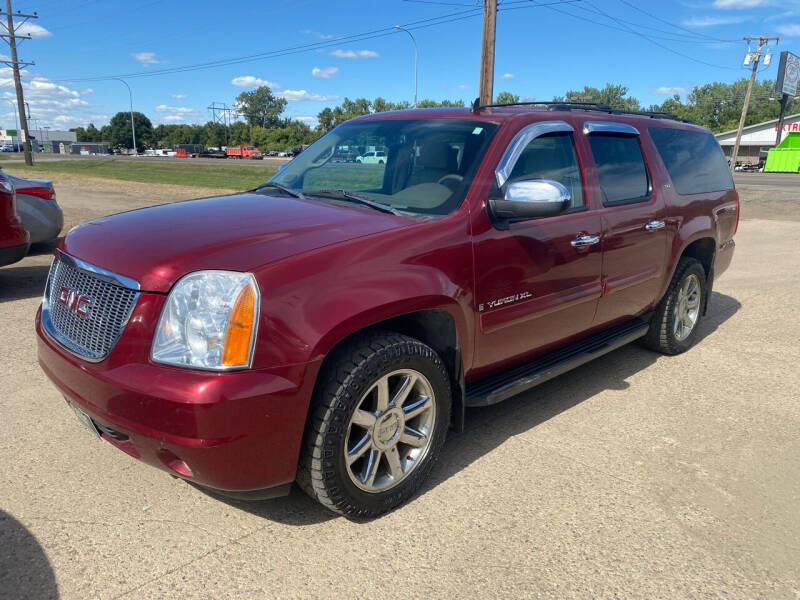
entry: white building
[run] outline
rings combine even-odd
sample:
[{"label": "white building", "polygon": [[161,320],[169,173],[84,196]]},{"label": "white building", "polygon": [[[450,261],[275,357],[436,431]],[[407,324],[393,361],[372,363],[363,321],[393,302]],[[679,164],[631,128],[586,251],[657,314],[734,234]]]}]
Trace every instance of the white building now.
[{"label": "white building", "polygon": [[[758,162],[760,158],[765,158],[768,150],[776,145],[777,128],[778,120],[776,119],[744,127],[737,157],[737,161],[748,163]],[[728,158],[731,157],[737,131],[736,129],[715,135]],[[782,140],[786,132],[800,131],[800,113],[792,115],[787,115],[784,119]]]},{"label": "white building", "polygon": [[[29,129],[33,144],[33,150],[37,152],[41,151],[58,153],[62,143],[68,149],[69,145],[77,141],[76,132],[48,129]],[[21,148],[22,142],[19,133],[16,129],[0,129],[0,146],[9,146],[13,148]]]}]

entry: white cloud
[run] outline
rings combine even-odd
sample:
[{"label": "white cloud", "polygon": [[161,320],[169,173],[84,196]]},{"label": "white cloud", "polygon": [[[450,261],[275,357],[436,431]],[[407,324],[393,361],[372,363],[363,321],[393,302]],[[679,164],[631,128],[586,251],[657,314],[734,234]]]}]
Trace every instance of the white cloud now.
[{"label": "white cloud", "polygon": [[[61,128],[84,125],[93,119],[99,122],[103,122],[109,118],[104,115],[96,115],[92,106],[84,97],[92,93],[92,89],[76,90],[40,76],[33,76],[24,69],[21,73],[26,102],[29,106],[31,116],[38,121],[37,126],[43,127],[47,126]],[[0,106],[11,108],[16,102],[14,90],[9,89],[0,93]],[[0,88],[13,88],[10,69],[0,69]],[[15,117],[11,111],[11,121]]]},{"label": "white cloud", "polygon": [[156,64],[162,62],[160,58],[157,57],[156,53],[152,52],[140,52],[136,53],[132,53],[131,56],[142,65]]},{"label": "white cloud", "polygon": [[371,50],[357,50],[359,51],[349,50],[337,49],[333,51],[332,50],[331,55],[340,58],[350,59],[369,58],[376,58],[380,55],[376,52]]},{"label": "white cloud", "polygon": [[687,92],[687,88],[674,86],[660,86],[655,89],[654,93],[658,95],[667,95],[671,96],[675,94],[683,94]]},{"label": "white cloud", "polygon": [[177,114],[192,114],[197,112],[196,109],[191,108],[187,107],[175,107],[162,104],[155,107],[156,112],[167,112]]},{"label": "white cloud", "polygon": [[266,86],[272,88],[281,88],[280,84],[259,78],[252,75],[248,75],[244,76],[238,76],[231,80],[231,84],[238,87],[249,88],[256,88],[262,86]]},{"label": "white cloud", "polygon": [[323,40],[332,39],[334,36],[331,34],[325,34],[314,30],[308,29],[300,30],[300,33],[313,36]]},{"label": "white cloud", "polygon": [[514,74],[510,73],[507,72],[502,75],[501,78],[507,80],[514,79]]},{"label": "white cloud", "polygon": [[15,22],[15,32],[17,35],[24,36],[30,35],[33,39],[49,37],[53,35],[49,30],[37,24],[29,22],[19,23],[21,22]]},{"label": "white cloud", "polygon": [[167,115],[162,118],[161,121],[168,124],[172,124],[179,123],[184,121],[184,117],[181,115]]},{"label": "white cloud", "polygon": [[457,86],[459,90],[466,91],[470,89],[470,86],[463,84],[461,84]]},{"label": "white cloud", "polygon": [[682,24],[687,27],[710,27],[740,23],[747,19],[743,17],[725,17],[703,16],[693,17],[683,20]]},{"label": "white cloud", "polygon": [[309,115],[298,115],[290,117],[290,118],[304,123],[310,125],[316,123],[317,119],[315,116]]},{"label": "white cloud", "polygon": [[328,79],[334,77],[339,71],[338,67],[331,67],[322,68],[314,67],[311,72],[312,76],[315,77]]},{"label": "white cloud", "polygon": [[800,37],[800,24],[790,24],[786,25],[782,25],[777,27],[777,31],[781,34],[788,37]]},{"label": "white cloud", "polygon": [[727,9],[734,9],[751,8],[763,6],[767,6],[772,3],[770,0],[714,0],[713,6],[716,8]]},{"label": "white cloud", "polygon": [[183,94],[172,94],[169,96],[173,99],[185,99],[187,95]]},{"label": "white cloud", "polygon": [[305,90],[294,90],[288,89],[275,94],[278,96],[284,98],[289,101],[329,101],[338,99],[338,96],[332,95],[322,95],[314,93],[310,93]]}]

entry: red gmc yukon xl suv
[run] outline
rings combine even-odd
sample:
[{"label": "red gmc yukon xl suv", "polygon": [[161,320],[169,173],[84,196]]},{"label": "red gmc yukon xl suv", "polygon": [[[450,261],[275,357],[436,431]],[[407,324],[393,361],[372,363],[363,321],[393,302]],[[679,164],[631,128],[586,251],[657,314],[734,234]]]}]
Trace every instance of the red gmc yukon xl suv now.
[{"label": "red gmc yukon xl suv", "polygon": [[[668,355],[683,352],[693,344],[715,280],[731,263],[740,205],[724,155],[709,130],[661,113],[622,113],[601,105],[544,104],[401,111],[364,116],[337,126],[255,191],[125,212],[73,228],[57,248],[37,321],[39,363],[84,424],[118,449],[188,481],[238,497],[264,498],[284,494],[294,482],[331,510],[355,516],[377,516],[409,498],[431,472],[449,428],[462,429],[466,407],[494,404],[634,340]],[[341,149],[386,150],[386,164],[341,163]]]}]

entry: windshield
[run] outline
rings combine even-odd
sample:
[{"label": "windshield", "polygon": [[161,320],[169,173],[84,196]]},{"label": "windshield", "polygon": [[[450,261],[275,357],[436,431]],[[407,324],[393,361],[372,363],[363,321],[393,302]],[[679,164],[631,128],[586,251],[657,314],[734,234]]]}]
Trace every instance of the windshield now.
[{"label": "windshield", "polygon": [[393,120],[387,119],[345,123],[337,127],[312,145],[272,178],[270,182],[312,197],[315,191],[337,190],[351,193],[398,210],[421,214],[444,215],[456,209],[463,200],[487,146],[497,129],[497,125],[478,121],[463,121],[443,119]]}]

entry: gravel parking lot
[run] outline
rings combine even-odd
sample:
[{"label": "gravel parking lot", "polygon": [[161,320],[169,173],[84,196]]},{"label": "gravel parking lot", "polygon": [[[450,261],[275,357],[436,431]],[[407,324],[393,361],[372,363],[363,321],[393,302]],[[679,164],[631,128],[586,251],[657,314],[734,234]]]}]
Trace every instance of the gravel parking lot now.
[{"label": "gravel parking lot", "polygon": [[[89,436],[36,364],[33,319],[47,272],[51,247],[37,248],[20,263],[0,269],[0,321],[3,329],[0,427],[0,598],[207,598],[330,597],[341,598],[674,597],[800,598],[800,349],[800,231],[800,177],[765,183],[750,176],[738,179],[743,209],[733,266],[717,283],[697,347],[678,357],[664,357],[635,346],[626,347],[501,405],[468,411],[466,433],[451,435],[433,477],[416,499],[381,519],[363,524],[333,517],[296,490],[288,498],[251,504],[220,500],[135,460]],[[136,207],[201,195],[203,190],[63,177],[55,181],[68,228],[87,219]]]}]

